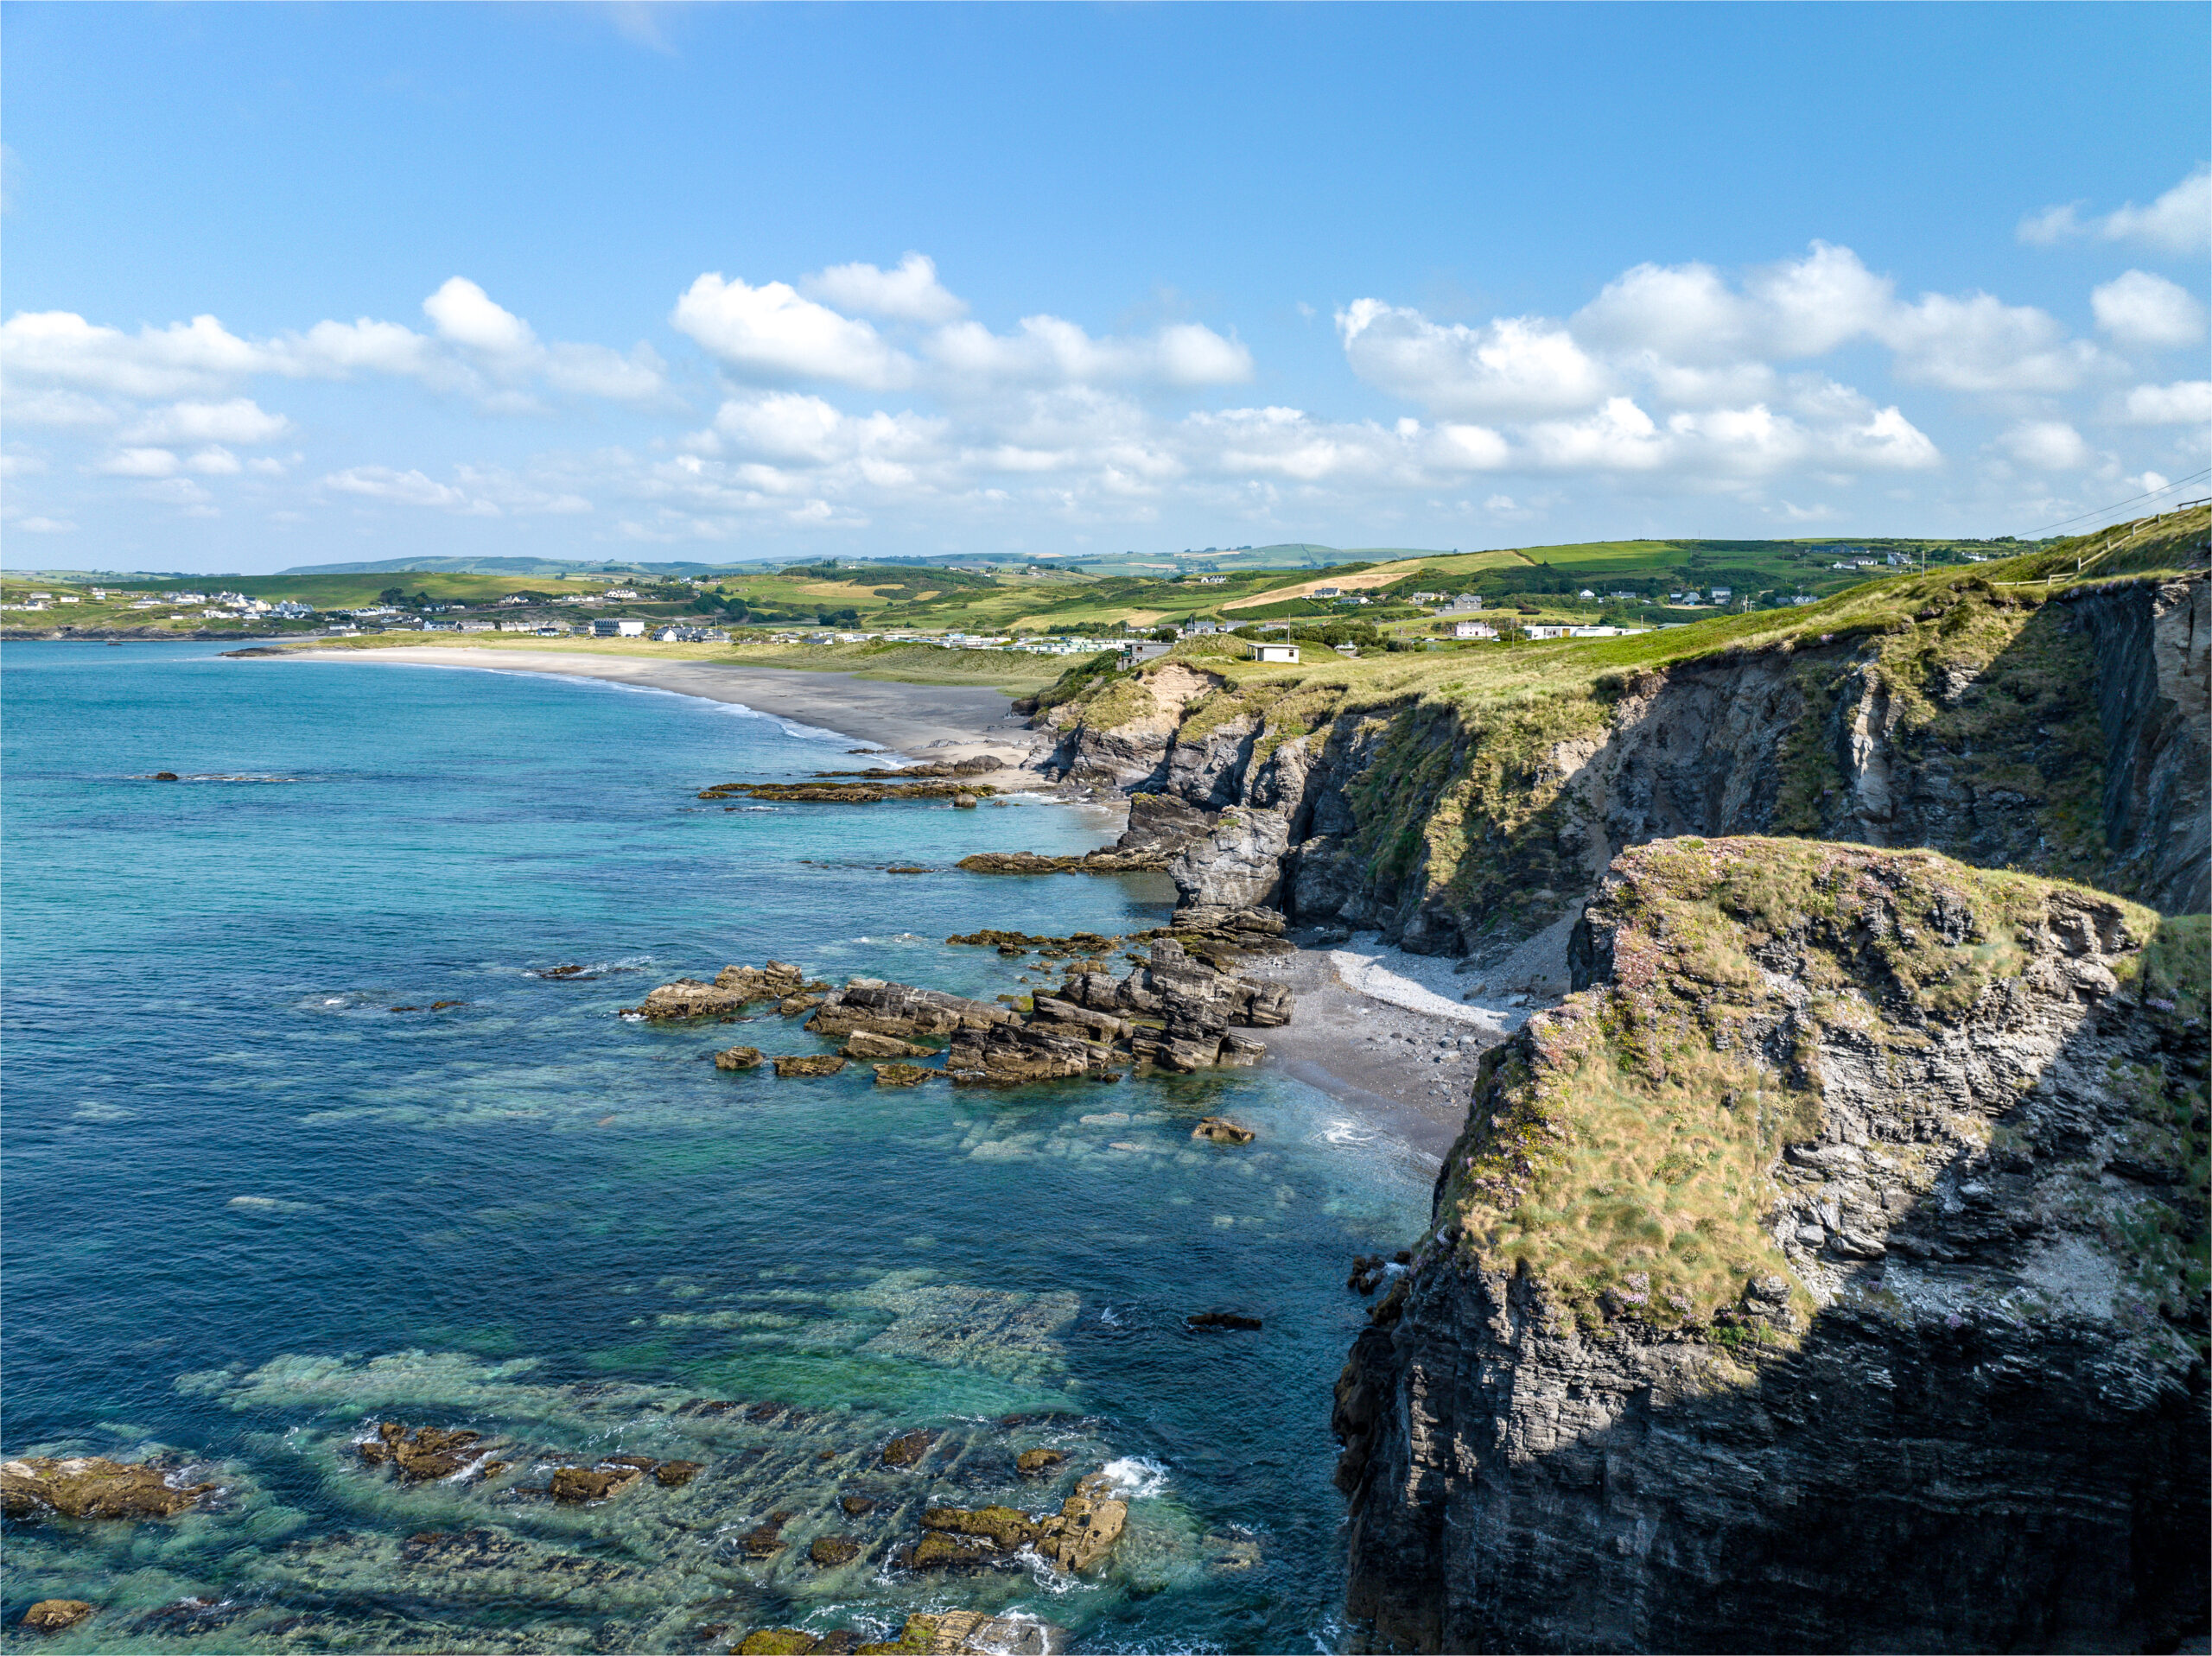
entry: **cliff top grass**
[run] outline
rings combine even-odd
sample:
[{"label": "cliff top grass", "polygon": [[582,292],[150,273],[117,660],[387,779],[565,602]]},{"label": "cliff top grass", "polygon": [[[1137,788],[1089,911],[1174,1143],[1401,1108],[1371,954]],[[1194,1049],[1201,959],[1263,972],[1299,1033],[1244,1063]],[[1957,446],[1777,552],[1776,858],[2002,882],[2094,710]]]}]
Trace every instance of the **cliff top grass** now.
[{"label": "cliff top grass", "polygon": [[[1458,1247],[1490,1268],[1524,1269],[1544,1280],[1591,1326],[1623,1311],[1657,1325],[1724,1329],[1749,1282],[1792,1276],[1768,1228],[1780,1193],[1774,1174],[1786,1148],[1822,1136],[1820,1031],[1843,1028],[1854,1045],[1904,1050],[1926,1045],[1931,1031],[1961,1025],[1990,990],[2020,974],[2029,953],[2020,946],[2066,911],[2101,917],[2144,1005],[2164,994],[2194,995],[2167,1015],[2205,1017],[2202,919],[2164,923],[2152,910],[2063,882],[1973,868],[1931,853],[1751,837],[1653,842],[1624,853],[1592,918],[1611,939],[1611,980],[1532,1019],[1522,1034],[1484,1056],[1467,1126],[1449,1156],[1437,1199],[1436,1224],[1459,1228]],[[1934,1179],[1936,1157],[1904,1139],[1882,1146],[1923,1186]],[[1808,992],[1799,1007],[1769,986],[1778,979]]]},{"label": "cliff top grass", "polygon": [[1308,644],[1299,664],[1268,665],[1238,658],[1249,651],[1243,642],[1205,636],[1179,642],[1166,659],[1189,658],[1224,679],[1233,690],[1271,698],[1292,688],[1329,691],[1350,707],[1428,696],[1470,707],[1519,703],[1561,693],[1616,694],[1634,685],[1639,675],[1703,659],[1875,638],[1910,630],[1919,612],[1957,605],[1963,594],[2024,612],[2079,587],[2203,572],[2212,505],[2163,518],[2141,520],[2012,559],[1899,574],[1868,581],[1814,605],[1725,615],[1619,638],[1548,640],[1513,644],[1476,643],[1432,650],[1371,651],[1354,658]]}]

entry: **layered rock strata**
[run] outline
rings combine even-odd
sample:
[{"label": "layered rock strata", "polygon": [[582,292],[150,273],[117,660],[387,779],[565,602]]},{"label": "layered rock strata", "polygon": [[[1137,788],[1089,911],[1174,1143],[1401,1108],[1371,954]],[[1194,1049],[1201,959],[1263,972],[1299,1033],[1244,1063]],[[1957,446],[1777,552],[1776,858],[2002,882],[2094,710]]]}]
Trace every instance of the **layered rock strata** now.
[{"label": "layered rock strata", "polygon": [[1578,939],[1578,992],[1484,1058],[1466,1128],[1440,1175],[1431,1229],[1358,1339],[1337,1389],[1338,1481],[1351,1499],[1349,1607],[1373,1647],[1433,1650],[2164,1649],[2203,1629],[2207,1592],[2206,1023],[2204,927],[2066,885],[1968,869],[1934,855],[1764,840],[1655,843],[1616,861]]},{"label": "layered rock strata", "polygon": [[1928,580],[1903,619],[1709,653],[1507,698],[1395,685],[1387,669],[1370,680],[1254,681],[1173,657],[1048,707],[1039,720],[1058,735],[1047,773],[1128,790],[1135,824],[1175,823],[1175,835],[1151,840],[1186,904],[1279,908],[1298,923],[1372,927],[1412,951],[1501,959],[1522,941],[1573,914],[1613,855],[1631,845],[1686,834],[1779,833],[1894,847],[1927,846],[1963,860],[2083,879],[2177,914],[2212,907],[2212,731],[2206,688],[2212,632],[2206,578],[2122,581],[2056,595],[1956,572]]}]

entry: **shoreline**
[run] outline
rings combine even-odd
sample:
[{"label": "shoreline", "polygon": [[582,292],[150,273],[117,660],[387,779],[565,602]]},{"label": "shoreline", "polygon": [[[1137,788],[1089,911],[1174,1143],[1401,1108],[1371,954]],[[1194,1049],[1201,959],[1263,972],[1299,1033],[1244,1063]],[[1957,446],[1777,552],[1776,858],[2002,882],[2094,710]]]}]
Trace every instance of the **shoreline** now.
[{"label": "shoreline", "polygon": [[[1516,1028],[1525,1012],[1459,1003],[1418,981],[1426,965],[1372,943],[1351,947],[1300,948],[1295,955],[1250,968],[1289,980],[1299,999],[1293,1022],[1266,1032],[1269,1064],[1342,1106],[1360,1125],[1398,1137],[1427,1161],[1439,1162],[1464,1127],[1476,1058]],[[918,685],[817,670],[594,656],[563,652],[426,645],[388,647],[373,651],[305,649],[246,660],[363,663],[585,678],[748,707],[756,713],[882,746],[886,755],[960,758],[988,754],[1016,769],[1030,769],[1051,750],[1050,739],[1030,732],[1001,691],[984,687]]]},{"label": "shoreline", "polygon": [[1009,709],[1012,697],[993,687],[929,685],[861,678],[856,674],[700,662],[664,661],[566,652],[427,645],[388,647],[372,650],[307,648],[242,658],[250,662],[365,663],[586,678],[747,707],[753,712],[882,747],[891,755],[958,759],[988,755],[1015,769],[1029,768],[1051,748]]}]

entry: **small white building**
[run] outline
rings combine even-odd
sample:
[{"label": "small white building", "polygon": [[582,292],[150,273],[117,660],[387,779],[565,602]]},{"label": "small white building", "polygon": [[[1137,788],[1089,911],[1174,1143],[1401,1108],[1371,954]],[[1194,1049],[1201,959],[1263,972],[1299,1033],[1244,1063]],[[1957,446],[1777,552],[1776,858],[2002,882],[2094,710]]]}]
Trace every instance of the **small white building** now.
[{"label": "small white building", "polygon": [[1186,636],[1205,636],[1217,634],[1224,630],[1217,622],[1208,620],[1196,620],[1186,625],[1182,630]]},{"label": "small white building", "polygon": [[646,631],[646,623],[641,619],[610,619],[596,620],[592,623],[592,635],[596,637],[643,638]]},{"label": "small white building", "polygon": [[1255,644],[1254,659],[1263,663],[1300,664],[1300,653],[1299,645],[1289,644],[1262,643]]},{"label": "small white building", "polygon": [[1495,640],[1497,636],[1496,630],[1485,623],[1463,619],[1453,625],[1453,637],[1461,639]]}]

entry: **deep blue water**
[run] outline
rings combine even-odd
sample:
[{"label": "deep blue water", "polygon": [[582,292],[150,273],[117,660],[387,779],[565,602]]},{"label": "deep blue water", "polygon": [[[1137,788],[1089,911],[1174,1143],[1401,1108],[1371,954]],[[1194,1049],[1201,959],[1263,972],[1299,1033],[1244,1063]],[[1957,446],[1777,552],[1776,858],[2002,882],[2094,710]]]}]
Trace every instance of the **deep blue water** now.
[{"label": "deep blue water", "polygon": [[[657,981],[774,956],[833,980],[863,973],[984,995],[1021,990],[1024,963],[942,940],[981,927],[1116,933],[1160,923],[1173,893],[1154,878],[1004,879],[951,870],[971,850],[1085,848],[1109,832],[1097,814],[1057,803],[721,809],[693,796],[716,780],[790,777],[845,764],[846,741],[705,702],[578,681],[394,666],[229,662],[200,647],[24,645],[4,655],[5,1451],[166,1454],[224,1485],[211,1507],[163,1523],[10,1526],[3,1615],[47,1596],[90,1599],[101,1614],[47,1647],[695,1649],[702,1626],[895,1628],[912,1608],[1021,1609],[1070,1628],[1077,1649],[1326,1649],[1338,1640],[1340,1501],[1331,1488],[1330,1388],[1364,1307],[1342,1287],[1349,1253],[1408,1237],[1426,1208],[1426,1168],[1319,1094],[1271,1071],[983,1092],[876,1089],[864,1065],[820,1081],[716,1072],[709,1055],[739,1040],[779,1053],[829,1049],[771,1011],[739,1028],[651,1029],[615,1016]],[[1135,1492],[1130,1532],[1101,1578],[1071,1584],[1043,1570],[914,1577],[887,1565],[933,1501],[1052,1509],[1077,1475],[1108,1465]],[[403,1488],[362,1467],[351,1444],[381,1418],[476,1429],[508,1443],[515,1469],[486,1482]],[[582,1510],[517,1494],[556,1455],[628,1451],[707,1463],[688,1488],[643,1485]],[[944,1433],[923,1471],[882,1470],[880,1446],[914,1425]],[[1220,1111],[1261,1130],[1245,1151],[1192,1143],[1191,1122]],[[1258,1335],[1194,1335],[1184,1314],[1216,1306],[1262,1315]],[[772,1511],[789,1512],[784,1551],[756,1561],[734,1539]],[[1058,1483],[1020,1481],[1011,1455],[1039,1445],[1071,1456]],[[814,1568],[807,1543],[836,1532],[868,1549],[854,1565]],[[491,1539],[464,1558],[408,1538],[474,1529]],[[569,982],[531,975],[569,962],[604,974]],[[836,1504],[851,1492],[883,1503],[858,1520]],[[707,1413],[699,1398],[786,1407]]]}]

